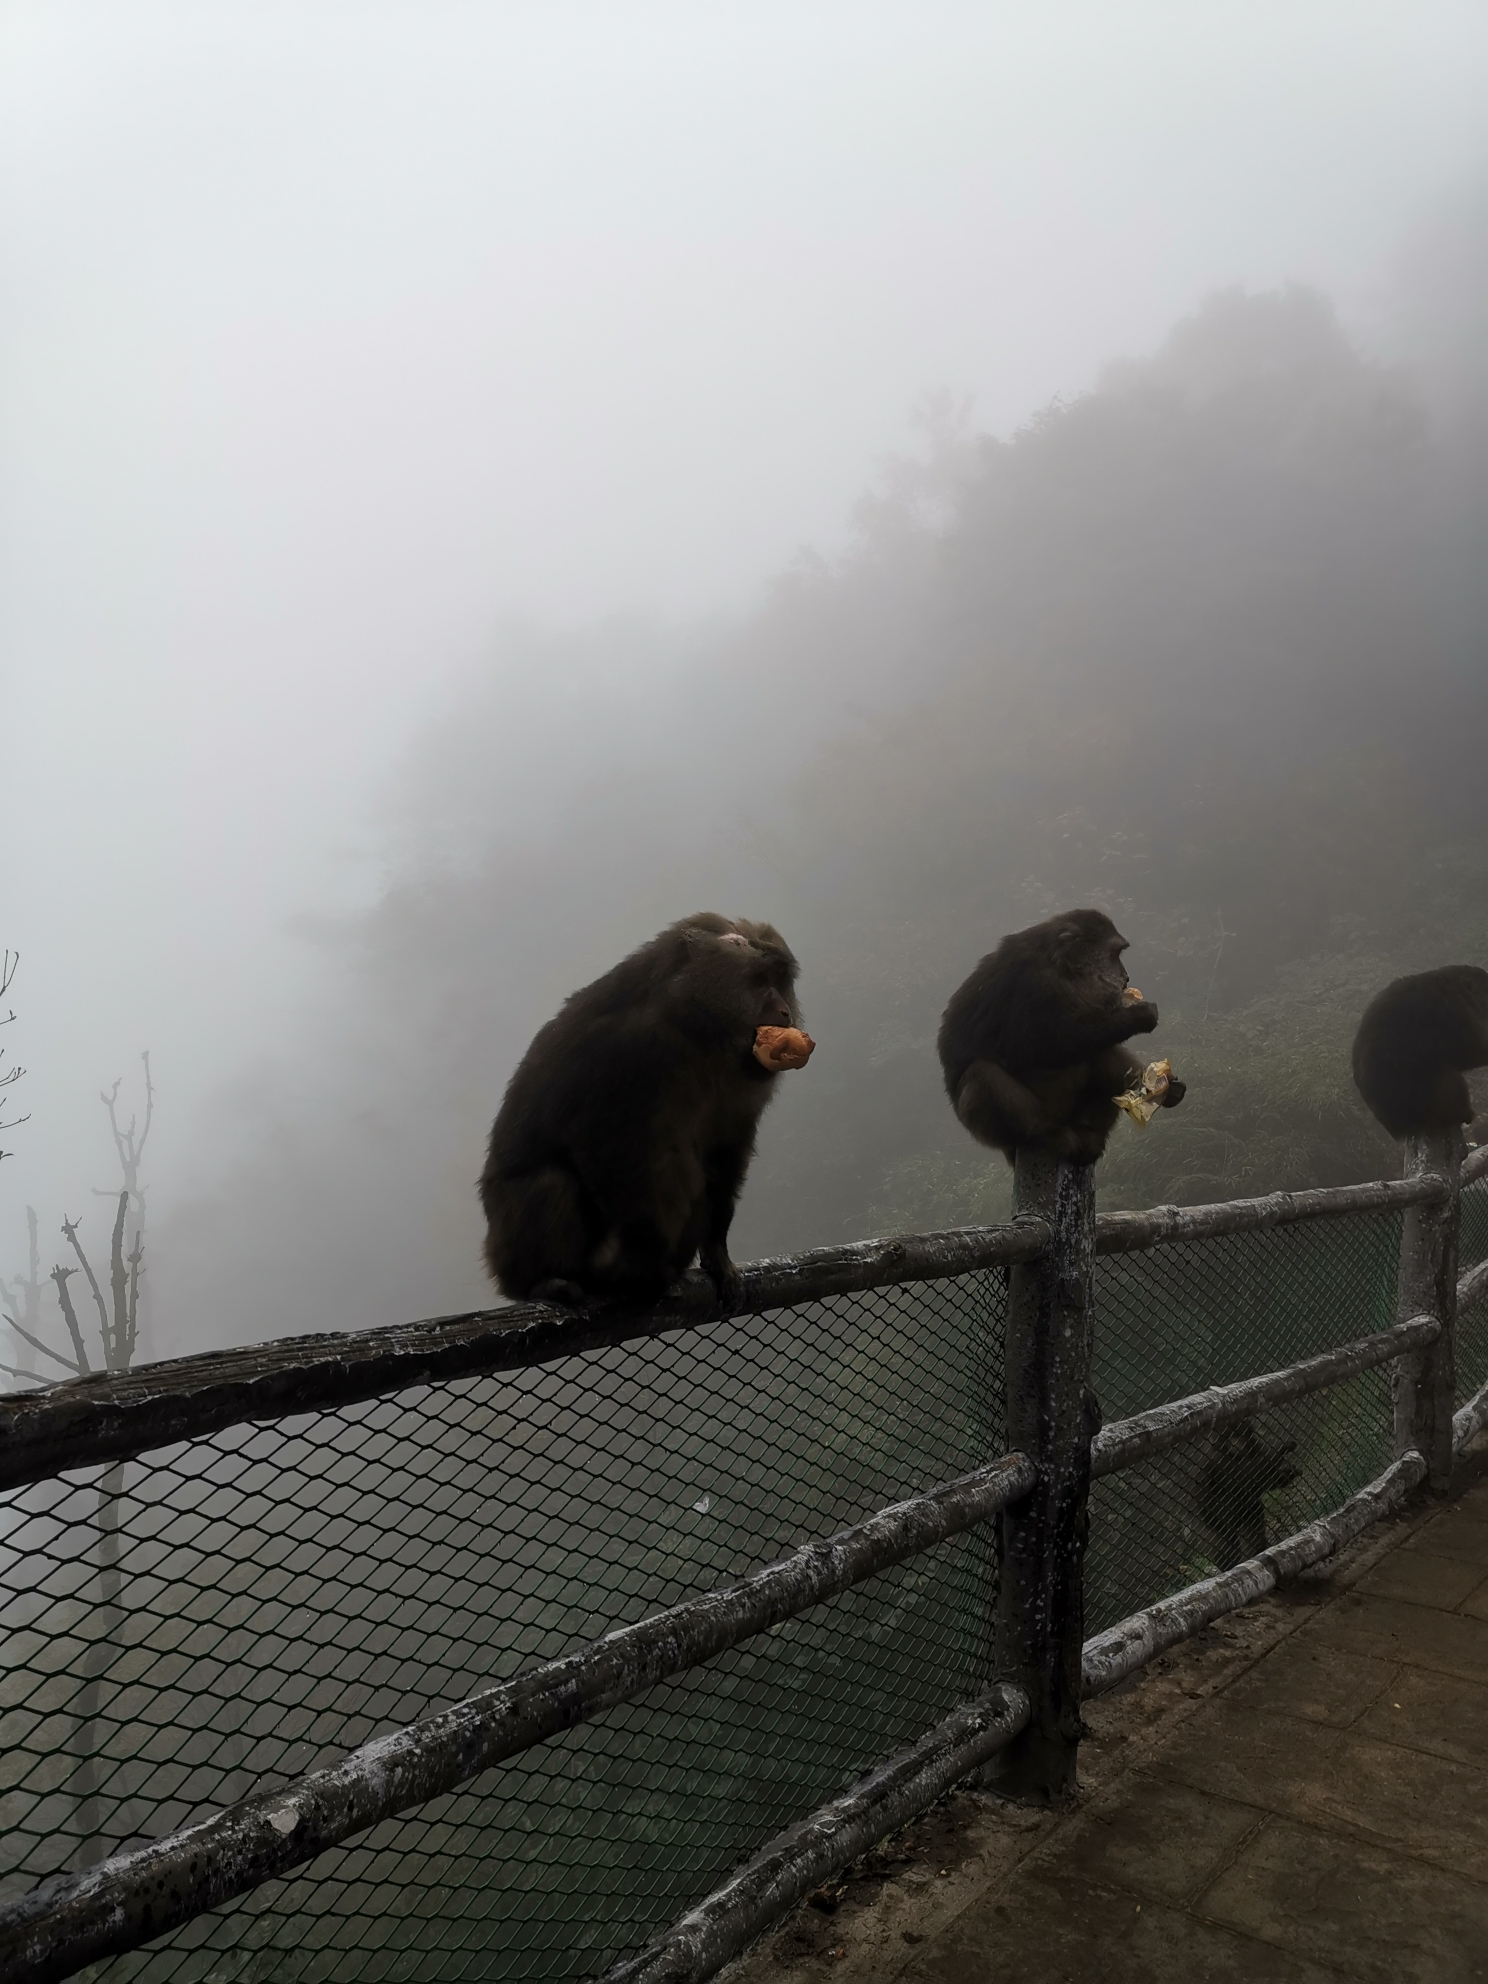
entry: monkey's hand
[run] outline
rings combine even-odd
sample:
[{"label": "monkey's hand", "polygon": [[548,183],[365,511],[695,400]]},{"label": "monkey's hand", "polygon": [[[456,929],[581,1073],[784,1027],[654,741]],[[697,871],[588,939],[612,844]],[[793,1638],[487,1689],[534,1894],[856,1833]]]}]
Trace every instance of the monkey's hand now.
[{"label": "monkey's hand", "polygon": [[1175,1078],[1170,1078],[1168,1085],[1162,1096],[1160,1106],[1166,1108],[1176,1107],[1183,1099],[1186,1093],[1186,1084]]},{"label": "monkey's hand", "polygon": [[1126,1029],[1126,1037],[1139,1033],[1150,1033],[1157,1028],[1159,1021],[1158,1009],[1153,1003],[1145,1000],[1136,988],[1128,987],[1121,1002]]},{"label": "monkey's hand", "polygon": [[1165,1059],[1148,1065],[1139,1082],[1123,1093],[1112,1098],[1117,1108],[1125,1112],[1138,1127],[1145,1128],[1159,1108],[1173,1106],[1167,1098],[1176,1085],[1180,1101],[1184,1091],[1184,1084],[1172,1082],[1170,1062]]},{"label": "monkey's hand", "polygon": [[804,1067],[814,1050],[815,1042],[800,1029],[765,1025],[757,1028],[752,1051],[756,1060],[768,1071],[775,1072]]}]

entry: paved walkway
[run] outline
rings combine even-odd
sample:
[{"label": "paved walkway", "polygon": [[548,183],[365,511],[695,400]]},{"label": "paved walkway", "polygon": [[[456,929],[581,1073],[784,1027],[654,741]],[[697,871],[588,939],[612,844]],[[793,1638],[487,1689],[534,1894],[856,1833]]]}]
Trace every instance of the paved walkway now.
[{"label": "paved walkway", "polygon": [[1488,1481],[1448,1504],[1397,1522],[1344,1565],[1235,1616],[1130,1689],[1089,1707],[1083,1774],[1091,1789],[1071,1813],[1025,1814],[965,1795],[884,1850],[841,1891],[827,1891],[729,1975],[730,1983],[993,1984],[1146,1984],[1151,1980],[1266,1980],[1268,1984],[1488,1984]]}]

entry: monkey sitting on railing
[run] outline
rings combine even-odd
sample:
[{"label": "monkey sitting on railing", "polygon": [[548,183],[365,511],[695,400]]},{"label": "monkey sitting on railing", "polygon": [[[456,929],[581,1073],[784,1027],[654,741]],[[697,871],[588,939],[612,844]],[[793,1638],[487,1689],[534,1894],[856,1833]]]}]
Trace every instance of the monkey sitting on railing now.
[{"label": "monkey sitting on railing", "polygon": [[[1000,1150],[1013,1162],[1020,1147],[1042,1147],[1060,1158],[1087,1165],[1098,1160],[1121,1110],[1116,1099],[1143,1083],[1143,1067],[1123,1043],[1158,1026],[1158,1009],[1131,985],[1121,959],[1128,942],[1103,911],[1077,908],[1005,937],[954,992],[944,1012],[937,1042],[947,1092],[958,1119],[982,1143]],[[1151,1092],[1163,1109],[1179,1104],[1186,1088],[1164,1068],[1165,1079]]]},{"label": "monkey sitting on railing", "polygon": [[696,1256],[724,1304],[736,1299],[740,1279],[726,1248],[733,1213],[754,1148],[757,1124],[782,1071],[804,1066],[815,1044],[801,1031],[794,988],[798,962],[772,925],[703,912],[675,923],[579,992],[539,1031],[513,1075],[491,1133],[480,1193],[488,1223],[485,1261],[506,1296],[575,1306],[617,1298],[644,1306],[660,1299]]}]

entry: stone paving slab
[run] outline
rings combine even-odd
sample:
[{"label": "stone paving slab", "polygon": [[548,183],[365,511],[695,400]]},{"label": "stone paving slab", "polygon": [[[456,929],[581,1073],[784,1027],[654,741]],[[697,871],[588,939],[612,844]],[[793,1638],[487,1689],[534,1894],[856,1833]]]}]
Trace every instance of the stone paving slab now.
[{"label": "stone paving slab", "polygon": [[1037,1812],[962,1793],[886,1847],[725,1974],[733,1984],[967,1984],[1187,1984],[1187,1980],[1384,1984],[1488,1984],[1488,1480],[1443,1506],[1426,1503],[1374,1533],[1340,1562],[1223,1621],[1126,1688],[1087,1706],[1081,1800],[1060,1812]]},{"label": "stone paving slab", "polygon": [[1342,1958],[1349,1976],[1365,1984],[1393,1984],[1405,1977],[1431,1978],[1435,1984],[1470,1984],[1484,1976],[1488,1937],[1488,1889],[1482,1883],[1282,1820],[1267,1820],[1233,1862],[1195,1902],[1198,1912],[1296,1956],[1309,1958],[1335,1972]]}]

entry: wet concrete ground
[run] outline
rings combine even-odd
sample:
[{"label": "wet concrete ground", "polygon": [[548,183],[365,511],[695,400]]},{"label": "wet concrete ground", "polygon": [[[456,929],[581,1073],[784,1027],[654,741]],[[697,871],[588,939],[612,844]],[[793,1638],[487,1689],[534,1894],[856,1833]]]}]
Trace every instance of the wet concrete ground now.
[{"label": "wet concrete ground", "polygon": [[1488,1482],[1477,1484],[1378,1530],[1341,1563],[1235,1615],[1119,1693],[1088,1705],[1082,1799],[1063,1813],[1034,1813],[962,1793],[873,1856],[724,1975],[730,1984],[1055,1984],[1145,1984],[1150,1980],[1264,1980],[1272,1984],[1348,1979],[1364,1984],[1488,1984]]}]

